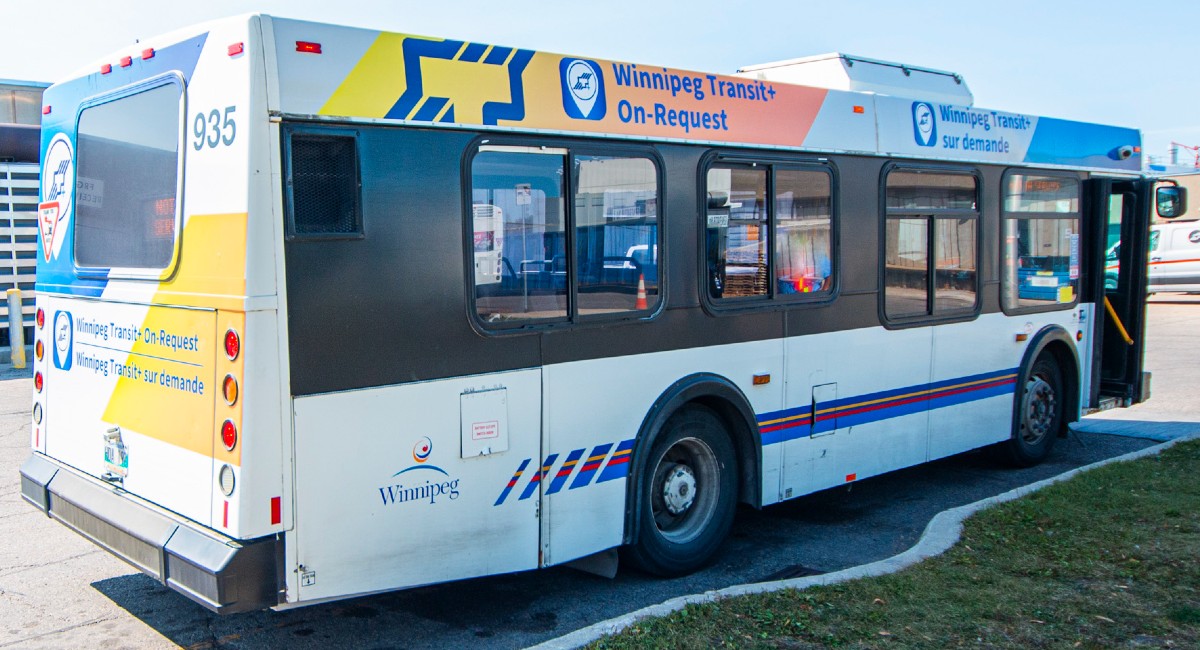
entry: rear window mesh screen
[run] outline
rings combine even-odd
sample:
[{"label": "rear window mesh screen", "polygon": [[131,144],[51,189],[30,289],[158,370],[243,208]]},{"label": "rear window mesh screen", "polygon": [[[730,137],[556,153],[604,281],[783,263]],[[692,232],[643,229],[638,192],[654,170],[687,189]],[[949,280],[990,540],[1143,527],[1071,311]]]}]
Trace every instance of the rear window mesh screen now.
[{"label": "rear window mesh screen", "polygon": [[356,139],[352,136],[304,134],[296,133],[291,136],[291,214],[293,233],[298,236],[315,235],[335,236],[361,233],[359,178],[357,160]]}]

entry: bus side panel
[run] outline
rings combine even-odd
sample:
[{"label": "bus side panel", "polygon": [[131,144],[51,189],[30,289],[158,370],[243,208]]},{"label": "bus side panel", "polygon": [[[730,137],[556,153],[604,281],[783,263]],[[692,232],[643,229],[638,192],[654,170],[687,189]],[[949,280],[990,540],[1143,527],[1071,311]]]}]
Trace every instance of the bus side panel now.
[{"label": "bus side panel", "polygon": [[[781,340],[763,341],[558,364],[545,367],[545,399],[547,418],[546,475],[541,482],[544,495],[547,538],[543,543],[546,565],[557,564],[619,545],[623,542],[627,476],[639,470],[630,463],[637,433],[654,402],[678,379],[704,371],[726,377],[740,388],[756,412],[779,410],[784,390]],[[778,485],[779,449],[763,449],[761,477],[766,493],[775,494]],[[769,375],[778,379],[766,385],[753,386],[754,375]]]},{"label": "bus side panel", "polygon": [[889,330],[878,327],[788,338],[788,396],[784,412],[759,415],[764,441],[783,447],[784,466],[780,500],[925,461],[928,420],[922,390],[928,381],[932,328]]},{"label": "bus side panel", "polygon": [[294,400],[295,434],[296,553],[301,574],[298,601],[309,601],[537,568],[539,531],[537,491],[526,489],[541,460],[540,370],[528,370],[298,398]]}]

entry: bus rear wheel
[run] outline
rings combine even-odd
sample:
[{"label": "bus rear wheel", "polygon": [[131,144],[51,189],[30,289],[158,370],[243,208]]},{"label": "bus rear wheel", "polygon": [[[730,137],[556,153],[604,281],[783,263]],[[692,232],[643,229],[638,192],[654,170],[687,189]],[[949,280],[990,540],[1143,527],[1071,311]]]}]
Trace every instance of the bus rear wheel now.
[{"label": "bus rear wheel", "polygon": [[624,558],[642,570],[667,577],[686,575],[705,565],[714,555],[730,530],[736,506],[737,472],[733,445],[720,418],[708,408],[692,404],[670,418],[638,469],[642,478],[636,497],[640,511],[637,542],[623,549]]},{"label": "bus rear wheel", "polygon": [[1062,427],[1065,396],[1061,370],[1052,356],[1043,354],[1037,358],[1030,370],[1024,384],[1018,391],[1015,418],[1012,437],[1005,446],[1008,458],[1013,464],[1023,467],[1033,466],[1043,461],[1049,454]]}]

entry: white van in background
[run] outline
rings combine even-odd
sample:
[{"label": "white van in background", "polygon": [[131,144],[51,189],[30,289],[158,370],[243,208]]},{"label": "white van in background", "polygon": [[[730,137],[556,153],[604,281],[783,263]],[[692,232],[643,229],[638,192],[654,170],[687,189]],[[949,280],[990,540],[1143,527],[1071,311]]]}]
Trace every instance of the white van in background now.
[{"label": "white van in background", "polygon": [[1148,291],[1152,293],[1157,292],[1200,292],[1200,221],[1187,221],[1151,226],[1148,280]]}]

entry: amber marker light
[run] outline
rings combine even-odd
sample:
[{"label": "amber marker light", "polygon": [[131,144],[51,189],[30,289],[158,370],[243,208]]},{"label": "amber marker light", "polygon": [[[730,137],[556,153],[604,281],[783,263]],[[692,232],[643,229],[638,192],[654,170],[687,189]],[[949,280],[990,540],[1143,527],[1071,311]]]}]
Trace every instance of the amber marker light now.
[{"label": "amber marker light", "polygon": [[40,361],[43,359],[44,353],[44,345],[41,340],[37,340],[35,344],[35,351],[36,359]]},{"label": "amber marker light", "polygon": [[227,374],[224,379],[222,387],[224,398],[228,405],[232,406],[236,403],[239,396],[239,386],[237,380],[231,375]]}]

